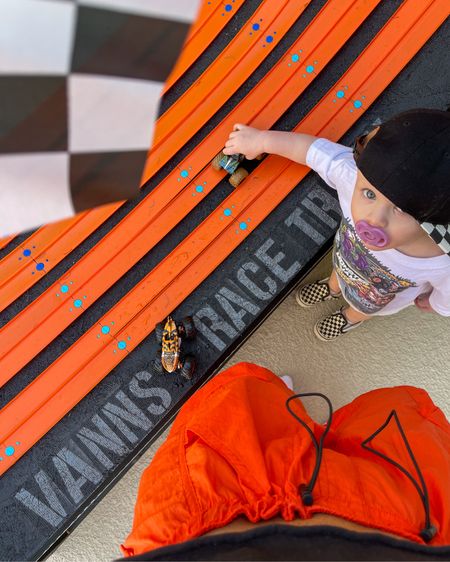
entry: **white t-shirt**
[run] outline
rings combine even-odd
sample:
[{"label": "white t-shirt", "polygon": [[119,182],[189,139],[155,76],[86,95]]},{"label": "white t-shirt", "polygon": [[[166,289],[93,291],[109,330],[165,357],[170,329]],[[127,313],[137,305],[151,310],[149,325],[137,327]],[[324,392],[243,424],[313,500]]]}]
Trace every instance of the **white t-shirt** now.
[{"label": "white t-shirt", "polygon": [[428,258],[410,257],[395,249],[369,251],[356,233],[354,221],[351,215],[351,202],[357,179],[357,169],[351,148],[323,139],[318,139],[309,148],[305,162],[324,179],[326,183],[337,191],[343,218],[335,239],[333,254],[333,265],[336,271],[343,296],[352,307],[366,314],[383,315],[393,314],[412,304],[418,295],[432,291],[430,297],[430,304],[435,311],[444,316],[450,316],[450,256],[446,254]]}]

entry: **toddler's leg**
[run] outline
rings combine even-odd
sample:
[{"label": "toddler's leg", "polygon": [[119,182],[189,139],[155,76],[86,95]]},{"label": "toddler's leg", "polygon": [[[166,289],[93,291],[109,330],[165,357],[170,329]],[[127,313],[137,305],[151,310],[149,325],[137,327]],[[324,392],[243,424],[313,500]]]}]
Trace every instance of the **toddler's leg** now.
[{"label": "toddler's leg", "polygon": [[328,281],[328,285],[330,289],[331,295],[335,296],[339,295],[341,292],[336,272],[334,268],[333,269]]},{"label": "toddler's leg", "polygon": [[365,314],[349,306],[342,308],[342,311],[347,320],[352,324],[353,324],[365,321],[371,318],[373,316]]}]

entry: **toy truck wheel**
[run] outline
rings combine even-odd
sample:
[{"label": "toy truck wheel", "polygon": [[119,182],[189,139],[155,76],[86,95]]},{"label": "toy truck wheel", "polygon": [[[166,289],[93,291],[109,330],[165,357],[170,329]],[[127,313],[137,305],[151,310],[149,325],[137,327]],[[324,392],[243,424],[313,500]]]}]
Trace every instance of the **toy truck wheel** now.
[{"label": "toy truck wheel", "polygon": [[187,339],[191,339],[195,337],[196,333],[196,328],[194,324],[193,320],[191,316],[187,316],[189,317],[185,317],[182,321],[182,325],[184,332],[185,336]]},{"label": "toy truck wheel", "polygon": [[214,170],[220,171],[222,168],[220,164],[221,161],[224,156],[223,152],[222,151],[217,155],[215,156],[211,163],[212,166]]},{"label": "toy truck wheel", "polygon": [[164,368],[161,361],[161,359],[158,355],[158,357],[155,357],[152,362],[152,369],[155,374],[163,374],[164,372]]},{"label": "toy truck wheel", "polygon": [[161,344],[163,333],[164,327],[164,323],[157,323],[155,327],[155,337],[159,344]]},{"label": "toy truck wheel", "polygon": [[189,355],[187,355],[184,359],[183,366],[181,367],[180,374],[185,378],[188,380],[191,380],[194,374],[196,367],[196,362],[194,357]]},{"label": "toy truck wheel", "polygon": [[229,178],[229,182],[232,186],[236,188],[248,175],[248,173],[246,169],[239,167]]}]

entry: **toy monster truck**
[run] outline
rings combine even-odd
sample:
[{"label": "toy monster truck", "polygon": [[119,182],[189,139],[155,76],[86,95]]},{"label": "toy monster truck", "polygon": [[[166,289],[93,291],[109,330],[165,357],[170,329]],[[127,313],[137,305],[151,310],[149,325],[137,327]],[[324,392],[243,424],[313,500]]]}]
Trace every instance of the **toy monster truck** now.
[{"label": "toy monster truck", "polygon": [[155,327],[156,340],[161,344],[161,355],[155,358],[153,363],[153,367],[155,371],[161,374],[165,372],[170,373],[178,372],[185,378],[190,380],[195,372],[196,365],[195,358],[190,355],[182,356],[181,351],[182,342],[184,338],[191,339],[195,337],[196,333],[196,329],[191,317],[185,317],[181,323],[176,324],[172,317],[168,316],[165,322],[158,323]]},{"label": "toy monster truck", "polygon": [[[229,183],[234,187],[236,187],[248,176],[249,172],[240,165],[245,159],[244,155],[240,154],[235,154],[230,156],[226,155],[222,151],[212,160],[211,164],[214,169],[218,171],[223,169],[230,174]],[[264,158],[265,154],[261,154],[254,159],[259,161]]]}]

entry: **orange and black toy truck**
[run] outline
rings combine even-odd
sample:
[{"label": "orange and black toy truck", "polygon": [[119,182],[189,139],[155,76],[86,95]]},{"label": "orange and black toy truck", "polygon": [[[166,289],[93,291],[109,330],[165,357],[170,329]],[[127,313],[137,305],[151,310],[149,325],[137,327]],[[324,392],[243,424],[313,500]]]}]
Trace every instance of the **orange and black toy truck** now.
[{"label": "orange and black toy truck", "polygon": [[165,321],[157,324],[155,328],[156,339],[160,345],[160,352],[153,362],[153,370],[160,374],[167,373],[178,373],[183,377],[189,380],[193,377],[196,367],[195,357],[192,355],[184,355],[182,352],[183,341],[193,339],[196,334],[196,329],[192,317],[188,316],[177,324],[171,316],[169,315]]}]

